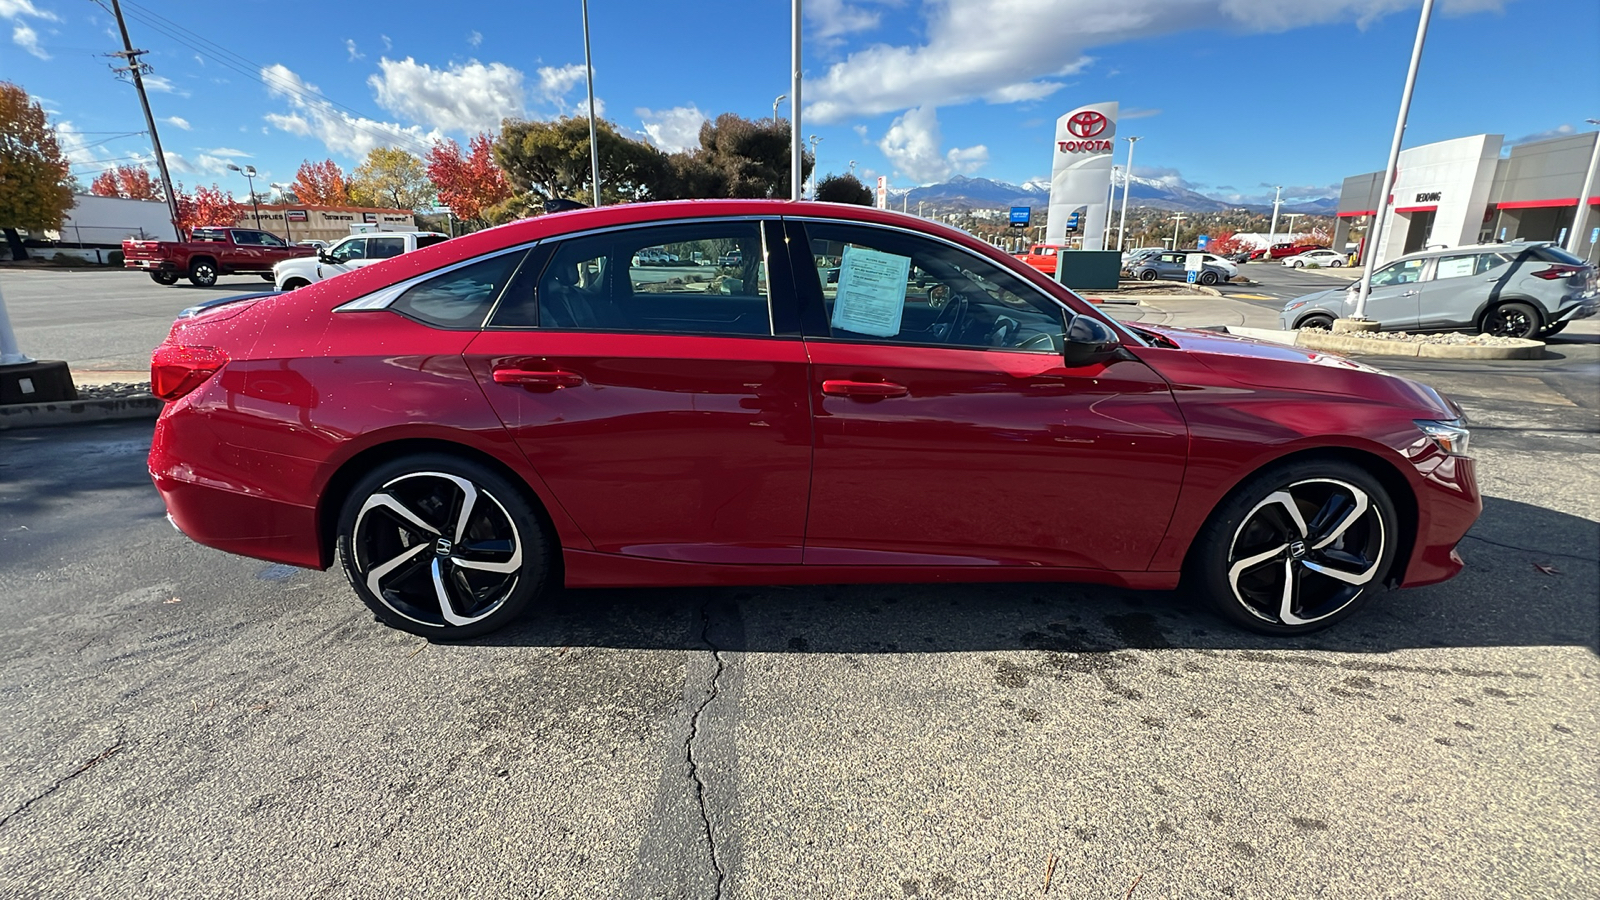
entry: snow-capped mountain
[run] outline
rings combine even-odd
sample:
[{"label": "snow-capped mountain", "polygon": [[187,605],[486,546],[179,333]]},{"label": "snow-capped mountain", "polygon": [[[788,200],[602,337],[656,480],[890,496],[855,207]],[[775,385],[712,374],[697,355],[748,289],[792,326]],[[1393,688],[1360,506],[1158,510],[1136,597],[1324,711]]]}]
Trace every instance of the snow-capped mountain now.
[{"label": "snow-capped mountain", "polygon": [[[890,190],[890,205],[895,208],[913,208],[919,203],[953,209],[995,208],[1026,205],[1041,208],[1049,203],[1049,183],[1044,179],[1036,179],[1017,185],[985,178],[971,178],[959,175],[946,182],[918,187],[903,191]],[[1155,180],[1135,176],[1130,189],[1129,204],[1188,212],[1210,212],[1241,208],[1270,212],[1270,204],[1237,204]],[[1337,208],[1337,198],[1330,197],[1284,204],[1281,211],[1326,215],[1332,214]],[[1121,189],[1119,185],[1117,198],[1120,203]]]}]

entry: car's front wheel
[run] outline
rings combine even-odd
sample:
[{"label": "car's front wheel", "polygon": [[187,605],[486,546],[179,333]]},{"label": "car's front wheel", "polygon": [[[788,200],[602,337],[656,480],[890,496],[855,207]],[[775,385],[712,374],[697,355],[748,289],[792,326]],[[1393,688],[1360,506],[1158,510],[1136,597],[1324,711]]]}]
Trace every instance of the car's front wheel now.
[{"label": "car's front wheel", "polygon": [[1331,331],[1334,323],[1334,318],[1330,315],[1318,314],[1314,314],[1301,319],[1296,327],[1301,329],[1308,328],[1315,328]]},{"label": "car's front wheel", "polygon": [[1480,325],[1481,331],[1497,337],[1505,337],[1531,339],[1537,336],[1542,327],[1542,320],[1537,310],[1527,303],[1513,301],[1504,303],[1486,312]]},{"label": "car's front wheel", "polygon": [[550,574],[551,544],[527,495],[502,476],[475,462],[443,454],[425,454],[399,459],[377,467],[356,484],[345,501],[339,521],[338,548],[345,573],[357,593],[379,619],[396,628],[439,640],[465,639],[493,631],[516,619],[544,590]]},{"label": "car's front wheel", "polygon": [[1360,467],[1339,460],[1313,459],[1275,466],[1251,478],[1217,508],[1196,541],[1190,557],[1190,577],[1224,617],[1247,629],[1274,635],[1295,635],[1322,629],[1352,614],[1382,588],[1393,561],[1398,537],[1398,518],[1392,501],[1380,483]]},{"label": "car's front wheel", "polygon": [[281,287],[282,291],[293,291],[307,286],[311,283],[305,279],[297,278],[292,278],[285,281]]}]

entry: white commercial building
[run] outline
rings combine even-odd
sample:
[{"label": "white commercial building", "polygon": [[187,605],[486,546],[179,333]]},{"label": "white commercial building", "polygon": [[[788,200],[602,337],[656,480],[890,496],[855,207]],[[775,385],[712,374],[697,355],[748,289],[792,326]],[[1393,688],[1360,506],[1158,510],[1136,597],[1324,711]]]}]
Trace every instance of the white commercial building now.
[{"label": "white commercial building", "polygon": [[[1600,196],[1578,197],[1597,158],[1595,132],[1515,145],[1503,156],[1503,135],[1483,134],[1409,148],[1401,152],[1381,248],[1363,248],[1364,258],[1376,253],[1376,264],[1428,247],[1447,247],[1501,240],[1555,241],[1594,261],[1600,220]],[[1340,195],[1333,247],[1345,246],[1351,227],[1368,225],[1378,211],[1383,172],[1346,177]],[[1571,231],[1581,202],[1584,213],[1576,232]]]}]

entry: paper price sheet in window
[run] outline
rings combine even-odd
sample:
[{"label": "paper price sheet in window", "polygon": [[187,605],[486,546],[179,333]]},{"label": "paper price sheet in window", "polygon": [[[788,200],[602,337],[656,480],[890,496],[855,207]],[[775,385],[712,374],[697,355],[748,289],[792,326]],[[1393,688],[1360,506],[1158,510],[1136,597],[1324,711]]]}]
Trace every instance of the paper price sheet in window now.
[{"label": "paper price sheet in window", "polygon": [[911,258],[848,245],[843,251],[831,324],[833,328],[871,336],[890,337],[897,335],[901,327]]}]

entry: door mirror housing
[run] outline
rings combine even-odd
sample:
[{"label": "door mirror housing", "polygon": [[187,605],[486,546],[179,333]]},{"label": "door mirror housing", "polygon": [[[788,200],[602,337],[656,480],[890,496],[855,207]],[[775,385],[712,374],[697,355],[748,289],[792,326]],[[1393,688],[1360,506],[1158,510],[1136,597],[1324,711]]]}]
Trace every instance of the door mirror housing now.
[{"label": "door mirror housing", "polygon": [[1093,316],[1078,314],[1069,321],[1065,335],[1063,357],[1066,367],[1078,367],[1104,363],[1118,356],[1121,349],[1120,339],[1108,325]]},{"label": "door mirror housing", "polygon": [[332,261],[324,249],[319,248],[316,252],[316,255],[320,263],[331,263]]}]

